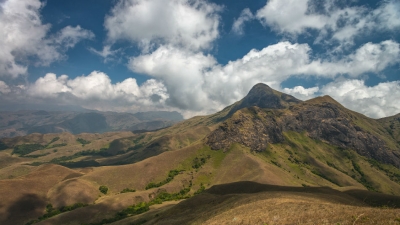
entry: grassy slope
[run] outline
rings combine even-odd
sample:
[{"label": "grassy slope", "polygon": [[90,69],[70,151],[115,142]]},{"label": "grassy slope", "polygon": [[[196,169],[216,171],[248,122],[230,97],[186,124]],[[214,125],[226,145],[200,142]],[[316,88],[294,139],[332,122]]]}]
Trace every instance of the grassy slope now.
[{"label": "grassy slope", "polygon": [[[182,202],[173,207],[167,206],[162,210],[158,209],[145,214],[133,217],[114,223],[114,225],[131,224],[245,224],[397,224],[400,217],[400,212],[396,209],[376,208],[372,208],[365,204],[361,195],[356,198],[341,192],[326,187],[318,188],[287,187],[266,185],[250,182],[240,182],[222,185],[211,188],[204,193]],[[391,200],[400,203],[400,198],[398,197]],[[383,197],[381,196],[374,196],[377,198]]]}]

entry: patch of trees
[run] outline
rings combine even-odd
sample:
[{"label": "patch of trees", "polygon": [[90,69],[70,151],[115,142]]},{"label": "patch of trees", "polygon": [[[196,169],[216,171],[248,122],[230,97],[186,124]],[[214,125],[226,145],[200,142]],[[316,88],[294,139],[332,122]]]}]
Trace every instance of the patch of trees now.
[{"label": "patch of trees", "polygon": [[107,194],[108,190],[108,187],[103,185],[102,184],[99,188],[99,191],[104,194]]},{"label": "patch of trees", "polygon": [[67,206],[64,206],[58,209],[53,208],[52,204],[48,204],[46,207],[46,213],[38,218],[27,223],[26,224],[26,225],[30,225],[47,219],[62,213],[74,210],[78,208],[84,207],[88,206],[88,204],[82,203],[75,203],[75,204]]},{"label": "patch of trees", "polygon": [[23,156],[38,150],[41,150],[46,148],[47,147],[39,144],[23,144],[21,145],[16,145],[13,150],[12,154],[20,154],[18,155]]},{"label": "patch of trees", "polygon": [[81,138],[77,138],[76,141],[80,143],[80,145],[81,143],[83,147],[84,146],[91,143],[91,142]]},{"label": "patch of trees", "polygon": [[205,190],[205,185],[204,187],[203,183],[201,183],[200,188],[193,194],[196,195],[197,195],[201,193]]},{"label": "patch of trees", "polygon": [[172,181],[176,175],[177,175],[182,171],[174,170],[170,170],[168,174],[168,177],[164,180],[158,183],[150,182],[150,183],[146,185],[145,189],[147,190],[153,188],[159,187],[164,185]]},{"label": "patch of trees", "polygon": [[[361,178],[357,180],[360,183],[368,189],[368,190],[373,191],[378,191],[373,187],[372,183],[371,183],[367,180],[365,175],[361,170],[360,166],[353,160],[351,161],[354,169],[356,171],[360,174]],[[352,178],[355,179],[355,177],[353,174]]]},{"label": "patch of trees", "polygon": [[195,157],[192,162],[192,168],[196,169],[200,168],[206,163],[207,159],[210,159],[211,157],[209,154],[206,158],[205,156],[203,157]]},{"label": "patch of trees", "polygon": [[133,189],[126,188],[124,189],[119,193],[135,192],[137,191],[134,189]]},{"label": "patch of trees", "polygon": [[135,204],[115,214],[115,216],[111,218],[105,219],[97,223],[93,223],[87,224],[85,225],[100,225],[112,223],[126,218],[132,216],[144,213],[145,212],[149,211],[151,205],[160,204],[161,204],[166,201],[169,201],[185,199],[192,197],[188,194],[190,191],[190,187],[183,189],[176,193],[174,193],[162,192],[157,195],[149,202],[141,202],[137,204]]},{"label": "patch of trees", "polygon": [[54,138],[50,141],[48,145],[50,145],[50,144],[55,142],[59,140],[60,138],[61,137],[56,137]]},{"label": "patch of trees", "polygon": [[67,146],[67,143],[61,143],[59,144],[55,144],[48,147],[46,148],[53,148]]},{"label": "patch of trees", "polygon": [[45,156],[51,154],[49,153],[45,153],[41,154],[29,155],[25,155],[21,157],[28,158],[37,158]]}]

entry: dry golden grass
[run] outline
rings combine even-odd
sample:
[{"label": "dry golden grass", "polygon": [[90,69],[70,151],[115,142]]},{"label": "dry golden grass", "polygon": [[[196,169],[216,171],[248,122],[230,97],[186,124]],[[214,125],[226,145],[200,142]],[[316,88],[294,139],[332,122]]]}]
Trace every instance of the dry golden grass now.
[{"label": "dry golden grass", "polygon": [[268,224],[342,224],[399,224],[400,213],[400,209],[376,208],[372,208],[361,201],[346,194],[327,188],[304,188],[269,186],[248,182],[242,182],[214,187],[207,192],[182,202],[173,207],[160,212],[152,217],[148,215],[139,216],[126,219],[115,224],[121,225],[146,220],[146,225],[153,224],[257,224],[263,225]]},{"label": "dry golden grass", "polygon": [[4,180],[0,180],[0,194],[1,198],[0,213],[0,224],[23,224],[23,221],[27,222],[27,218],[35,218],[43,214],[43,210],[46,204],[46,196],[49,189],[69,176],[80,175],[77,172],[61,166],[48,164],[38,167],[27,175],[13,179]]}]

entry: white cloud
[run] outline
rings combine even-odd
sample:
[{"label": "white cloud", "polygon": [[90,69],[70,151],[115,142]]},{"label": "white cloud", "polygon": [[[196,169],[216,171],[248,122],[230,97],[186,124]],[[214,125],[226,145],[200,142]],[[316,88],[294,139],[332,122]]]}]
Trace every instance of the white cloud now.
[{"label": "white cloud", "polygon": [[63,29],[54,36],[49,38],[48,33],[51,26],[48,24],[43,24],[41,20],[40,11],[44,4],[38,0],[5,0],[0,3],[0,69],[0,76],[7,76],[16,77],[26,73],[28,66],[32,64],[48,65],[52,62],[66,58],[65,51],[73,46],[82,39],[94,37],[93,33],[78,26],[73,28],[69,26]]},{"label": "white cloud", "polygon": [[321,89],[321,93],[329,95],[338,101],[346,107],[353,110],[374,118],[380,118],[400,113],[400,106],[398,103],[398,99],[400,95],[400,81],[386,82],[380,83],[374,86],[369,87],[365,85],[364,81],[360,80],[343,80],[329,83]]},{"label": "white cloud", "polygon": [[322,9],[317,10],[317,7],[313,1],[309,0],[270,0],[264,7],[257,11],[256,16],[264,26],[269,26],[281,33],[296,35],[307,32],[307,28],[319,31],[319,35],[316,39],[316,42],[321,42],[324,40],[334,40],[338,41],[340,47],[350,46],[354,44],[354,38],[360,35],[367,35],[377,31],[383,32],[388,31],[398,31],[400,28],[400,2],[396,0],[383,1],[377,9],[371,9],[364,7],[355,6],[349,7],[341,7],[335,5],[335,1],[327,1],[319,2]]},{"label": "white cloud", "polygon": [[[317,59],[313,60],[311,56],[311,48],[306,44],[293,44],[289,42],[280,42],[260,50],[252,50],[242,58],[223,65],[218,64],[214,57],[168,46],[162,46],[152,53],[131,58],[129,68],[135,72],[151,76],[164,83],[170,98],[165,102],[170,106],[179,108],[187,111],[205,113],[215,112],[223,107],[236,101],[245,96],[250,88],[256,83],[261,82],[266,83],[276,89],[280,89],[281,83],[290,77],[302,75],[321,77],[325,77],[333,79],[344,74],[354,77],[358,77],[367,72],[379,73],[388,66],[399,62],[400,54],[399,44],[393,41],[385,41],[378,44],[368,43],[358,49],[353,53],[338,60],[334,59],[324,61]],[[318,87],[307,89],[299,87],[285,90],[303,99],[308,98],[318,91]]]},{"label": "white cloud", "polygon": [[176,47],[182,47],[194,50],[209,49],[214,41],[219,35],[218,27],[220,20],[218,13],[222,8],[215,4],[200,0],[173,0],[169,1],[159,0],[120,0],[112,10],[110,14],[106,17],[104,25],[107,31],[109,41],[114,42],[120,40],[127,40],[138,44],[144,51],[148,51],[152,48],[160,44],[170,44]]},{"label": "white cloud", "polygon": [[232,26],[232,31],[238,35],[243,35],[244,33],[243,28],[244,30],[244,24],[249,21],[253,20],[255,18],[253,14],[252,13],[249,8],[245,8],[241,13],[238,19],[235,19],[235,20]]},{"label": "white cloud", "polygon": [[90,31],[86,30],[82,28],[79,25],[75,27],[68,26],[59,31],[57,35],[54,38],[53,36],[54,42],[66,48],[71,48],[75,46],[78,42],[84,39],[92,39],[96,36]]},{"label": "white cloud", "polygon": [[5,94],[9,93],[10,92],[10,88],[9,87],[4,81],[0,81],[0,93]]},{"label": "white cloud", "polygon": [[264,7],[257,11],[256,16],[265,26],[269,26],[281,32],[285,32],[298,34],[304,31],[306,28],[321,29],[328,23],[329,19],[327,16],[319,15],[308,13],[308,4],[309,0],[270,0]]},{"label": "white cloud", "polygon": [[113,57],[121,50],[119,49],[115,50],[111,50],[111,46],[109,45],[104,45],[102,51],[99,51],[93,48],[89,48],[89,50],[93,53],[102,57],[103,59],[104,57],[104,63],[105,63],[113,59]]},{"label": "white cloud", "polygon": [[49,73],[37,80],[26,88],[17,88],[24,93],[18,93],[21,97],[25,92],[28,98],[49,100],[51,102],[57,102],[57,104],[77,104],[85,108],[107,111],[142,111],[158,109],[163,109],[168,95],[163,84],[153,79],[148,80],[139,86],[134,78],[129,78],[113,85],[109,76],[102,72],[94,71],[86,76],[81,76],[71,79],[66,75],[62,75],[58,77],[54,73]]},{"label": "white cloud", "polygon": [[316,97],[316,93],[319,91],[319,87],[304,88],[303,86],[296,86],[293,88],[284,88],[282,91],[288,94],[292,95],[297,98],[302,100],[306,100],[311,98]]},{"label": "white cloud", "polygon": [[322,75],[320,76],[334,77],[339,74],[347,74],[353,77],[357,77],[367,72],[378,73],[388,67],[400,62],[400,44],[391,40],[387,40],[377,44],[371,43],[367,43],[359,48],[353,53],[347,56],[343,56],[341,59],[328,61],[316,60],[307,65],[302,69],[304,73]]}]

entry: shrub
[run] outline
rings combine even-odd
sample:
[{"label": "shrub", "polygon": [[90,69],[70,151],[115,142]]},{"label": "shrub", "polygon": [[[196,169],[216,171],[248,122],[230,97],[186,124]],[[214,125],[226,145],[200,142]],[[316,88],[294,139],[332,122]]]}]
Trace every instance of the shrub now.
[{"label": "shrub", "polygon": [[20,156],[26,155],[32,152],[46,148],[45,147],[45,146],[38,144],[21,144],[23,145],[19,145],[15,146],[13,151],[12,154],[17,154],[22,155]]},{"label": "shrub", "polygon": [[137,191],[134,189],[133,189],[126,188],[124,189],[119,193],[135,192]]},{"label": "shrub", "polygon": [[168,177],[164,180],[158,183],[150,182],[150,183],[146,185],[145,189],[147,190],[152,188],[159,187],[168,183],[172,181],[176,175],[177,175],[182,171],[174,170],[170,170],[168,174]]},{"label": "shrub", "polygon": [[81,138],[77,138],[76,141],[80,143],[81,144],[83,145],[81,146],[87,145],[85,144],[90,144],[91,142]]},{"label": "shrub", "polygon": [[99,191],[104,194],[107,194],[108,190],[108,187],[107,187],[103,185],[99,187]]}]

